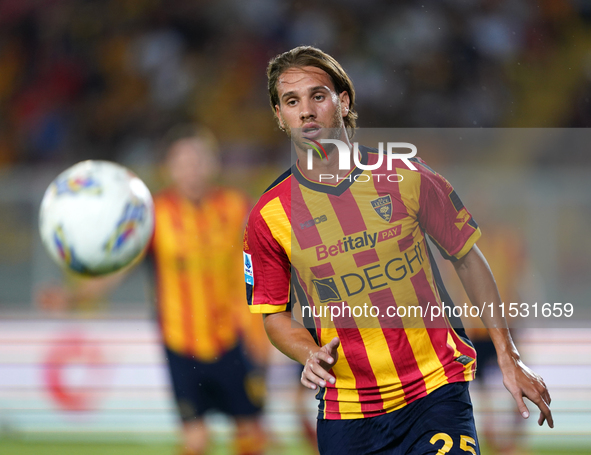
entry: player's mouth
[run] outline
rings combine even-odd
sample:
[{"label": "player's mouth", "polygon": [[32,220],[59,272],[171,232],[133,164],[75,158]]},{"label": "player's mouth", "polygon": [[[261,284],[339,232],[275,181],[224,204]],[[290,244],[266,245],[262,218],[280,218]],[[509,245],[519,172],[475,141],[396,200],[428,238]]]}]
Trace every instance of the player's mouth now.
[{"label": "player's mouth", "polygon": [[304,138],[308,138],[309,139],[317,137],[320,133],[322,129],[320,125],[313,123],[307,123],[309,124],[305,124],[302,128],[302,134]]}]

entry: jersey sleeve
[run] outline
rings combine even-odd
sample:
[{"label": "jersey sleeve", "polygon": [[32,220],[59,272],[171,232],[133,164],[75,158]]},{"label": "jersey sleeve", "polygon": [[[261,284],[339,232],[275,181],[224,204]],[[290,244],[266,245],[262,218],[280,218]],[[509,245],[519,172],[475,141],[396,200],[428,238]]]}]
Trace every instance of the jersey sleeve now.
[{"label": "jersey sleeve", "polygon": [[435,243],[443,257],[454,262],[469,252],[481,235],[481,231],[470,213],[466,208],[452,186],[445,178],[428,167],[423,161],[419,160],[421,176],[418,217],[419,223]]},{"label": "jersey sleeve", "polygon": [[243,244],[244,270],[248,305],[251,313],[259,313],[268,314],[286,311],[289,299],[289,294],[291,273],[290,262],[286,252],[273,236],[269,227],[262,216],[255,209],[249,218],[245,231]]}]

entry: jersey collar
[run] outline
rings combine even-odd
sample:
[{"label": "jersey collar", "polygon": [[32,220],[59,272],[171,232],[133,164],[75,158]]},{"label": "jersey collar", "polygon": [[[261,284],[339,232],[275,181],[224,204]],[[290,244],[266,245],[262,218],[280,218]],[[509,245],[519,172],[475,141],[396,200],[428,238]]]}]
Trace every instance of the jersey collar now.
[{"label": "jersey collar", "polygon": [[[311,180],[304,176],[296,162],[292,167],[292,174],[300,184],[314,191],[340,196],[342,194],[354,183],[357,176],[363,172],[363,169],[356,166],[341,180],[336,184],[322,183],[317,181]],[[368,148],[360,144],[359,149],[361,157],[360,162],[364,165],[368,163]]]}]

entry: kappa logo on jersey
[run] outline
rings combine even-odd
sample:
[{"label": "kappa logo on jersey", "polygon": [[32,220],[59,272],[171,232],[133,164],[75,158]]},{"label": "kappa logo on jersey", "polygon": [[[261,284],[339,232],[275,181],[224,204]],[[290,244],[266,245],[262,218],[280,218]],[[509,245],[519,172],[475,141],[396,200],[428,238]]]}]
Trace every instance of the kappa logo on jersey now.
[{"label": "kappa logo on jersey", "polygon": [[392,202],[389,194],[370,201],[372,206],[378,215],[387,222],[389,222],[391,218],[392,214]]},{"label": "kappa logo on jersey", "polygon": [[244,266],[245,282],[250,285],[254,285],[254,276],[252,262],[252,258],[250,254],[243,252]]},{"label": "kappa logo on jersey", "polygon": [[325,215],[321,215],[321,216],[311,219],[303,223],[300,223],[300,229],[302,229],[303,230],[321,223],[327,221],[327,216]]},{"label": "kappa logo on jersey", "polygon": [[338,302],[342,301],[341,297],[336,284],[333,278],[329,278],[325,279],[311,279],[316,289],[320,302],[320,303],[333,302]]}]

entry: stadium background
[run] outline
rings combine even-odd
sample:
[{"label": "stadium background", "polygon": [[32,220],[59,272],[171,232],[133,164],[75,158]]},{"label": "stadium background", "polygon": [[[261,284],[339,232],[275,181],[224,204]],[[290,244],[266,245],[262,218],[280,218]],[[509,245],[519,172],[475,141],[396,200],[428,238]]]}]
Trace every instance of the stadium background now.
[{"label": "stadium background", "polygon": [[[463,0],[390,2],[383,0],[284,1],[34,0],[0,0],[0,454],[98,453],[126,454],[173,453],[176,422],[146,290],[149,283],[141,266],[107,302],[90,302],[68,313],[48,314],[36,308],[33,297],[40,285],[62,278],[41,247],[37,232],[37,211],[45,186],[64,168],[83,159],[112,159],[132,168],[155,190],[163,184],[158,164],[164,135],[174,126],[191,123],[205,124],[219,137],[227,180],[257,196],[289,162],[285,139],[272,120],[267,100],[265,70],[269,58],[298,44],[315,44],[335,56],[350,74],[356,86],[361,127],[578,128],[591,127],[591,5],[586,0]],[[591,243],[587,235],[591,216],[591,153],[583,147],[502,147],[482,154],[463,149],[423,157],[451,180],[486,232],[487,222],[527,246],[528,287],[549,301],[590,302]],[[527,421],[526,440],[533,453],[588,453],[591,441],[591,329],[529,329],[520,332],[520,347],[528,364],[544,376],[552,393],[556,427],[551,431]],[[303,453],[293,412],[294,367],[278,356],[269,372],[269,402],[265,416],[277,442],[273,453]],[[489,385],[500,398],[495,409],[478,407],[478,414],[503,414],[511,404],[498,379]],[[223,418],[212,418],[222,454],[229,427]],[[485,183],[474,176],[493,170],[496,178]]]}]

